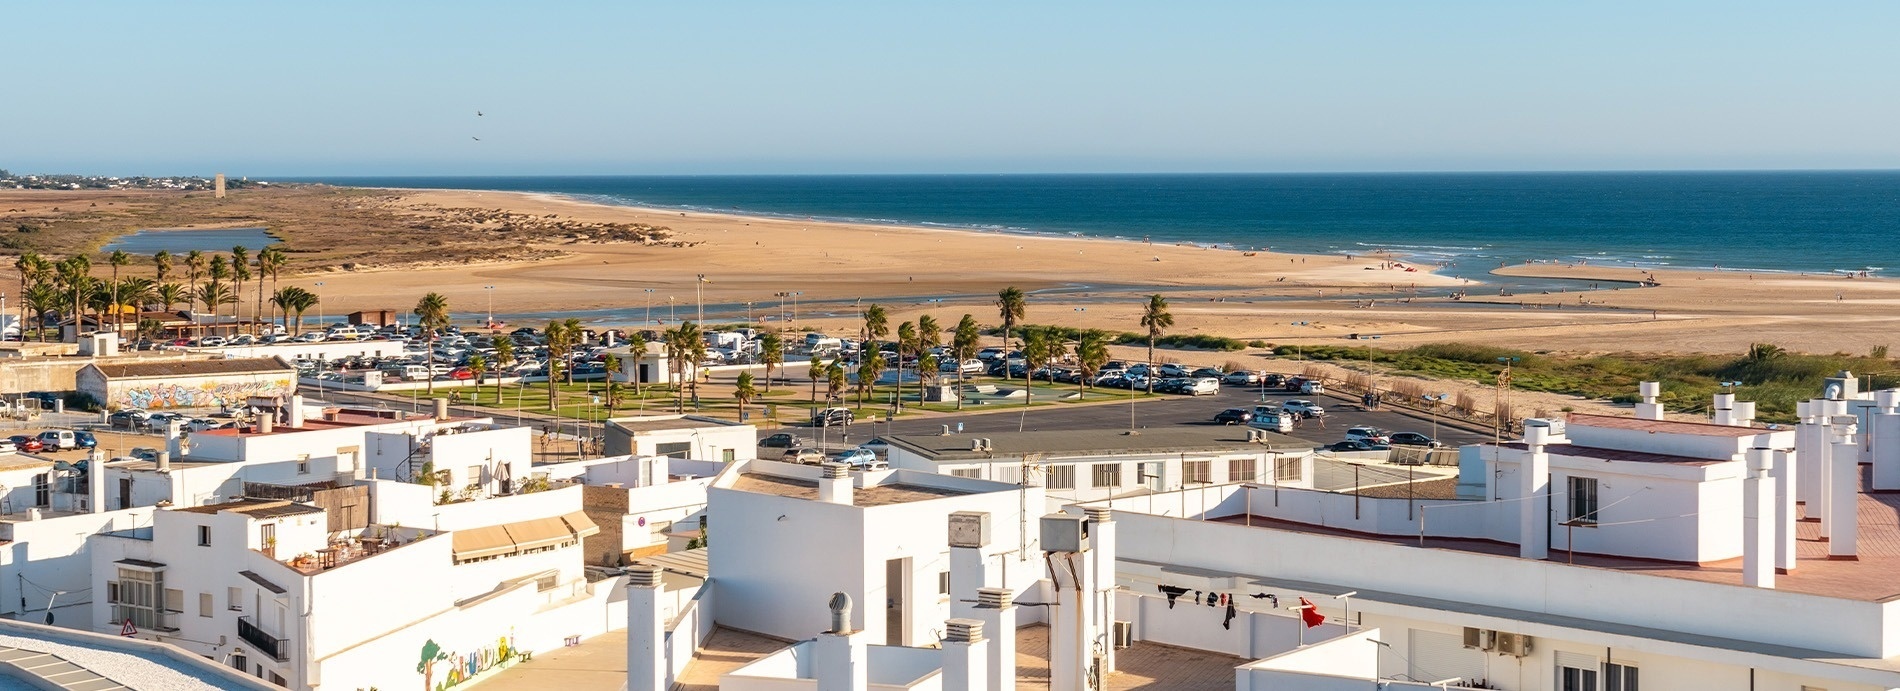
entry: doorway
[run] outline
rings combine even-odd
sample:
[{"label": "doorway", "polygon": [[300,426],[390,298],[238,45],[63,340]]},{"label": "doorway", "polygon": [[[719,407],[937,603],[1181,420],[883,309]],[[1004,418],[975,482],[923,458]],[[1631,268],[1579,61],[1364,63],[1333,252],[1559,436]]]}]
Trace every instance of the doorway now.
[{"label": "doorway", "polygon": [[907,645],[906,586],[908,582],[909,558],[886,560],[885,589],[887,599],[886,622],[886,645],[893,646]]}]

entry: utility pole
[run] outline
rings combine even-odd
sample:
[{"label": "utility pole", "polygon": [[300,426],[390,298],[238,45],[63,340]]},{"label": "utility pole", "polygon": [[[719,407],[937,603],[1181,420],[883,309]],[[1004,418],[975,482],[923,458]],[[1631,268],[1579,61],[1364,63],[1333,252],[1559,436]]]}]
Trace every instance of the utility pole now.
[{"label": "utility pole", "polygon": [[1494,445],[1501,444],[1501,434],[1504,423],[1503,419],[1506,413],[1505,406],[1510,388],[1512,375],[1511,368],[1517,357],[1498,357],[1498,361],[1503,363],[1503,368],[1498,376],[1496,391],[1494,397]]}]

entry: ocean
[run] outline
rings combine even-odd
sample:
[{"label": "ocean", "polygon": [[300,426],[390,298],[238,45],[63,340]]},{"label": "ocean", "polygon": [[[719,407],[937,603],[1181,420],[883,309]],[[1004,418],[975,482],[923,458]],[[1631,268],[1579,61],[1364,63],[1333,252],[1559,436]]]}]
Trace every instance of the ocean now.
[{"label": "ocean", "polygon": [[1310,253],[1354,254],[1383,249],[1444,266],[1441,272],[1476,279],[1499,264],[1543,260],[1656,268],[1739,269],[1795,272],[1900,271],[1900,171],[1844,172],[1698,172],[1570,173],[691,176],[353,177],[282,179],[347,185],[525,191],[562,194],[600,202],[698,211],[956,228],[1000,232],[1082,235]]}]

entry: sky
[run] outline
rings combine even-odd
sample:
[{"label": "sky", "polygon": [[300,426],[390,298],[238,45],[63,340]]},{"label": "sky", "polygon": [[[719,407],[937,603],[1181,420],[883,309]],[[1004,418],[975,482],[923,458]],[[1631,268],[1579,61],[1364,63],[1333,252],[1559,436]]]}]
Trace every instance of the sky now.
[{"label": "sky", "polygon": [[1395,0],[1172,2],[574,2],[19,2],[0,11],[0,166],[16,172],[283,176],[422,175],[1205,172],[1900,168],[1899,4],[1888,0],[1826,2],[1483,2]]}]

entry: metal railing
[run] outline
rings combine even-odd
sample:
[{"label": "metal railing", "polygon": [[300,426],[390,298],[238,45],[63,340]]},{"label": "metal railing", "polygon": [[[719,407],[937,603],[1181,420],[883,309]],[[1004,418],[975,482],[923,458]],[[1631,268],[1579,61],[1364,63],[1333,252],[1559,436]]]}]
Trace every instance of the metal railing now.
[{"label": "metal railing", "polygon": [[240,617],[238,621],[238,633],[240,638],[258,649],[261,654],[268,655],[272,660],[283,661],[287,660],[288,644],[287,639],[271,635],[266,632],[251,621],[251,617]]}]

